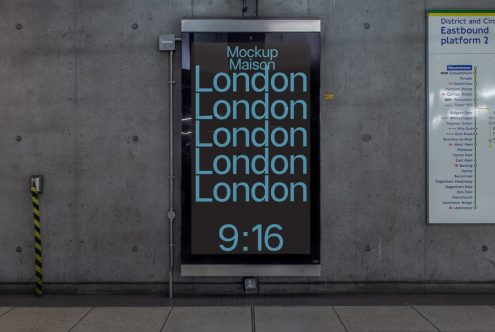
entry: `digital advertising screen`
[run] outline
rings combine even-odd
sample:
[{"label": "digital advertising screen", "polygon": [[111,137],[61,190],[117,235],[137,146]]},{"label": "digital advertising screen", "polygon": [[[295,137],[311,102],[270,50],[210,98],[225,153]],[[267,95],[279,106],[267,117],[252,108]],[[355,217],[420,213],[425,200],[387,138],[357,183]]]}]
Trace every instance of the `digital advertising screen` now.
[{"label": "digital advertising screen", "polygon": [[228,265],[250,264],[261,265],[319,264],[319,92],[319,65],[320,57],[319,32],[227,32],[195,31],[182,33],[183,53],[182,82],[183,86],[182,145],[182,264]]}]

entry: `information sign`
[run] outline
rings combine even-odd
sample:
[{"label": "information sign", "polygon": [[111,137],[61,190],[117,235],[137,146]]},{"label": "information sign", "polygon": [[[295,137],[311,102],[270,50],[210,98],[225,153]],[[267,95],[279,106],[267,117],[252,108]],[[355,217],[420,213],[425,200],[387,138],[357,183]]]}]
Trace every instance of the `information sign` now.
[{"label": "information sign", "polygon": [[450,11],[437,10],[428,12],[428,198],[428,223],[495,223],[495,150],[494,146],[495,122],[495,11]]}]

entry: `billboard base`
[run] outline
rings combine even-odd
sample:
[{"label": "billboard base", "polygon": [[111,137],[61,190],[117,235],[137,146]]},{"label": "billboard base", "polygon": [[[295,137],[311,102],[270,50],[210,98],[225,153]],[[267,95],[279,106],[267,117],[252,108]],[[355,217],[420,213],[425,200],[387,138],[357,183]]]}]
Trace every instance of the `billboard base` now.
[{"label": "billboard base", "polygon": [[289,265],[270,265],[254,264],[252,265],[242,264],[181,264],[181,275],[184,276],[261,276],[308,276],[319,277],[321,274],[321,266],[317,264]]}]

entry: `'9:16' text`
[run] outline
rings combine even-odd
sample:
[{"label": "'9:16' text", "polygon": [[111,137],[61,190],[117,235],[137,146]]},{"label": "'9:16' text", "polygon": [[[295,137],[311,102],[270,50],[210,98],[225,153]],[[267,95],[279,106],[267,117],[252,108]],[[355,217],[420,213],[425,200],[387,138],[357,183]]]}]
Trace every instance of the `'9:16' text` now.
[{"label": "'9:16' text", "polygon": [[[263,224],[257,224],[249,231],[243,231],[241,235],[244,238],[248,238],[252,235],[257,237],[256,251],[259,252],[267,251],[272,252],[278,252],[284,247],[284,240],[280,232],[284,229],[278,224],[272,224],[268,225],[263,229]],[[219,237],[222,242],[219,246],[222,251],[227,252],[235,251],[239,243],[240,233],[236,225],[230,224],[223,224],[219,230]],[[242,251],[246,252],[250,249],[246,246],[242,246]]]}]

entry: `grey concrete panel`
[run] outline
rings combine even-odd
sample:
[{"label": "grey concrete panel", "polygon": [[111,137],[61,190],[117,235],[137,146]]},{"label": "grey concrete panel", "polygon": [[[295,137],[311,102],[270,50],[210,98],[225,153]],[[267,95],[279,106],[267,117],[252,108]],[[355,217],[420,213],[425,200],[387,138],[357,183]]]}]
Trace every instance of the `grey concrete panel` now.
[{"label": "grey concrete panel", "polygon": [[416,306],[415,308],[433,324],[442,331],[475,331],[479,332],[486,331],[495,331],[495,311],[492,307],[484,306]]},{"label": "grey concrete panel", "polygon": [[[78,106],[77,128],[79,161],[77,176],[80,184],[78,196],[78,222],[76,226],[79,243],[78,281],[158,281],[167,279],[168,261],[168,223],[166,217],[168,206],[168,53],[158,53],[157,40],[160,33],[180,33],[180,17],[191,15],[191,3],[182,1],[159,1],[151,0],[138,2],[106,0],[102,1],[78,1]],[[174,63],[180,63],[180,52]],[[180,89],[176,88],[176,96],[180,95]],[[178,87],[181,80],[176,75]]]},{"label": "grey concrete panel", "polygon": [[242,17],[242,0],[192,0],[192,6],[193,16],[200,17]]},{"label": "grey concrete panel", "polygon": [[322,18],[322,44],[321,71],[322,93],[334,93],[334,101],[321,101],[321,163],[322,267],[322,278],[331,281],[404,280],[413,281],[424,280],[424,236],[425,218],[424,165],[425,161],[424,136],[424,9],[422,3],[414,0],[375,2],[357,1],[309,1],[309,15]]},{"label": "grey concrete panel", "polygon": [[425,0],[425,7],[429,9],[495,9],[495,4],[490,0],[482,0],[462,1],[440,0]]},{"label": "grey concrete panel", "polygon": [[26,307],[24,308],[15,308],[0,318],[0,331],[19,332],[65,332],[72,328],[91,308],[32,308]]},{"label": "grey concrete panel", "polygon": [[303,17],[308,16],[308,2],[311,0],[295,0],[291,1],[277,0],[264,0],[258,2],[258,15],[261,17]]},{"label": "grey concrete panel", "polygon": [[243,3],[244,6],[243,11],[243,17],[253,17],[257,16],[258,8],[258,1],[256,0],[245,0]]},{"label": "grey concrete panel", "polygon": [[[495,244],[493,240],[495,237],[495,227],[490,225],[473,226],[471,225],[443,225],[441,226],[429,226],[427,237],[428,238],[427,247],[428,253],[426,261],[426,270],[428,279],[434,281],[492,281],[495,268]],[[486,251],[483,250],[486,245]]]},{"label": "grey concrete panel", "polygon": [[437,329],[426,320],[411,307],[399,306],[343,306],[334,308],[349,332],[356,331],[364,332],[365,331],[388,331],[392,332],[407,331],[420,331],[424,332],[429,331],[437,331]]},{"label": "grey concrete panel", "polygon": [[309,307],[255,307],[255,330],[261,332],[296,332],[313,331],[311,332],[346,331],[332,307],[325,307],[311,306]]},{"label": "grey concrete panel", "polygon": [[251,311],[250,307],[174,307],[163,329],[164,332],[194,332],[198,331],[207,332],[228,332],[232,331],[241,332],[248,332],[252,331],[251,320]]},{"label": "grey concrete panel", "polygon": [[159,332],[163,325],[171,308],[167,307],[129,307],[125,308],[93,308],[90,313],[80,321],[72,331],[77,332],[94,332],[98,331],[113,332],[129,332],[140,331]]},{"label": "grey concrete panel", "polygon": [[42,240],[44,249],[45,280],[70,282],[74,280],[74,259],[66,259],[67,255],[73,254],[74,200],[74,151],[75,139],[73,131],[75,117],[73,104],[75,79],[74,70],[74,1],[55,0],[43,1],[30,0],[26,1],[0,1],[0,10],[0,112],[2,116],[0,124],[0,226],[2,237],[0,244],[0,266],[5,267],[0,274],[0,282],[26,282],[34,279],[34,248],[32,212],[29,178],[35,173],[45,176],[45,191],[41,197]]}]

